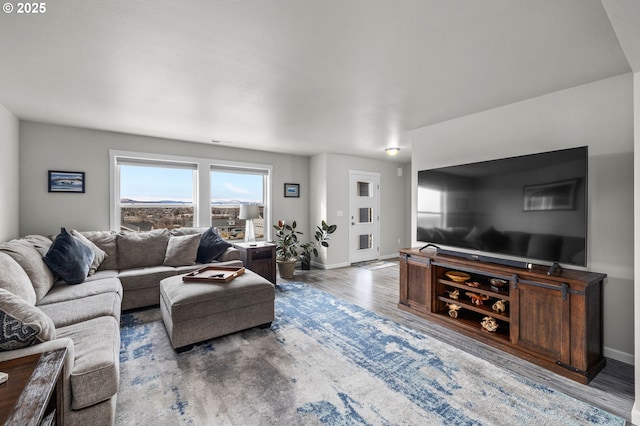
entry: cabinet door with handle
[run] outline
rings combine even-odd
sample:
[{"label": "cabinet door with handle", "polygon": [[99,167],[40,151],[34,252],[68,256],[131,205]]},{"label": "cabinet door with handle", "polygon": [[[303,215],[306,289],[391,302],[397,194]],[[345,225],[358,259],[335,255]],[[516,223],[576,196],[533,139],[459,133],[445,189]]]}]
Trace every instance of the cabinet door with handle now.
[{"label": "cabinet door with handle", "polygon": [[512,323],[512,339],[521,349],[555,362],[570,364],[571,333],[571,312],[570,295],[567,284],[555,282],[532,281],[524,279],[517,281],[514,292],[517,305]]},{"label": "cabinet door with handle", "polygon": [[428,313],[432,298],[430,293],[432,276],[432,269],[428,260],[423,258],[416,258],[409,256],[401,257],[400,268],[400,303],[421,312]]}]

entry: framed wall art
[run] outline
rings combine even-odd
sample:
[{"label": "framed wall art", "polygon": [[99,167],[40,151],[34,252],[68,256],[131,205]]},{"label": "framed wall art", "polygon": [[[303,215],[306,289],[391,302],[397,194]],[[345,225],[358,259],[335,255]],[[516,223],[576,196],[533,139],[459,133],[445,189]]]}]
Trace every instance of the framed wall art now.
[{"label": "framed wall art", "polygon": [[285,183],[284,186],[284,196],[287,197],[296,197],[296,198],[300,196],[299,189],[300,184],[290,183]]},{"label": "framed wall art", "polygon": [[85,193],[85,172],[57,171],[50,171],[48,173],[48,192],[53,193]]}]

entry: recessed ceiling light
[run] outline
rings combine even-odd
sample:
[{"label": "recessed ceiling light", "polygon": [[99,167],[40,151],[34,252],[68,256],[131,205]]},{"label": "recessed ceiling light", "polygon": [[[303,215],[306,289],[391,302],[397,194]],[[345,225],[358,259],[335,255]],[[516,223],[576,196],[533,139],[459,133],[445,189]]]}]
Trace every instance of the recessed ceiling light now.
[{"label": "recessed ceiling light", "polygon": [[400,148],[396,147],[390,147],[385,149],[386,154],[390,156],[394,156],[398,154],[400,150]]}]

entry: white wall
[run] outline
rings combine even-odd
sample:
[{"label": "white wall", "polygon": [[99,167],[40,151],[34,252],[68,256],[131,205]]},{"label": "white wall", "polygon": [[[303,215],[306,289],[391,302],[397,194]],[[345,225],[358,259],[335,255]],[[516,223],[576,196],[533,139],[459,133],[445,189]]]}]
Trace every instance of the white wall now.
[{"label": "white wall", "polygon": [[0,241],[6,241],[18,237],[19,233],[19,123],[18,119],[0,104],[0,152],[3,152],[0,156]]},{"label": "white wall", "polygon": [[[310,201],[309,205],[310,209],[310,226],[307,234],[302,236],[302,241],[315,241],[314,236],[316,227],[321,225],[323,219],[330,225],[335,224],[328,220],[327,201],[327,168],[328,154],[321,154],[310,157]],[[318,252],[318,259],[312,255],[312,263],[317,264],[326,265],[328,251],[334,249],[333,235],[332,234],[328,249],[319,247]]]},{"label": "white wall", "polygon": [[[311,161],[322,163],[318,167],[323,168],[325,172],[315,171],[317,176],[326,175],[326,188],[327,194],[326,201],[318,200],[326,203],[326,208],[319,206],[313,207],[321,211],[326,210],[328,223],[337,225],[337,231],[332,236],[329,248],[326,252],[326,267],[333,267],[349,265],[349,171],[353,170],[369,172],[377,172],[381,174],[380,183],[380,258],[390,258],[398,255],[398,249],[409,246],[411,237],[410,218],[410,186],[409,165],[390,161],[375,160],[343,155],[331,154],[322,154],[326,161],[320,157]],[[403,170],[402,176],[398,176],[398,167]],[[338,216],[338,212],[342,212],[342,216]]]},{"label": "white wall", "polygon": [[[118,150],[265,164],[273,165],[272,189],[273,218],[296,218],[302,231],[307,233],[309,212],[308,204],[309,190],[309,158],[305,157],[248,150],[102,131],[28,122],[20,122],[20,235],[32,234],[56,234],[61,226],[83,230],[109,230],[109,200],[110,194],[109,149]],[[47,193],[47,170],[82,171],[86,172],[86,194]],[[283,198],[283,186],[285,182],[301,184],[301,199]]]},{"label": "white wall", "polygon": [[[609,274],[604,286],[604,337],[605,355],[633,364],[634,343],[633,314],[633,280],[634,276],[633,237],[633,201],[634,197],[633,158],[633,80],[631,74],[627,74],[441,123],[412,131],[412,188],[415,195],[418,170],[579,146],[589,146],[588,270]],[[417,219],[412,215],[412,229]],[[411,210],[415,212],[415,199]]]}]

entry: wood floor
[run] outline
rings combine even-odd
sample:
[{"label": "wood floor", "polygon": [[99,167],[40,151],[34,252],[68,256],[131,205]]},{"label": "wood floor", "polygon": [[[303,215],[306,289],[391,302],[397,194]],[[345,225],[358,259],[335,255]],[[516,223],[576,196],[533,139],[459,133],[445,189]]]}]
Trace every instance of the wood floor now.
[{"label": "wood floor", "polygon": [[399,298],[399,269],[396,261],[394,266],[373,270],[354,266],[329,270],[315,269],[305,271],[297,269],[293,279],[288,280],[277,277],[278,283],[290,281],[303,282],[386,317],[411,328],[446,342],[462,350],[485,359],[537,382],[615,414],[625,419],[630,424],[632,407],[634,403],[634,369],[632,365],[609,359],[606,366],[588,386],[583,385],[498,350],[438,325],[398,309],[397,305]]}]

